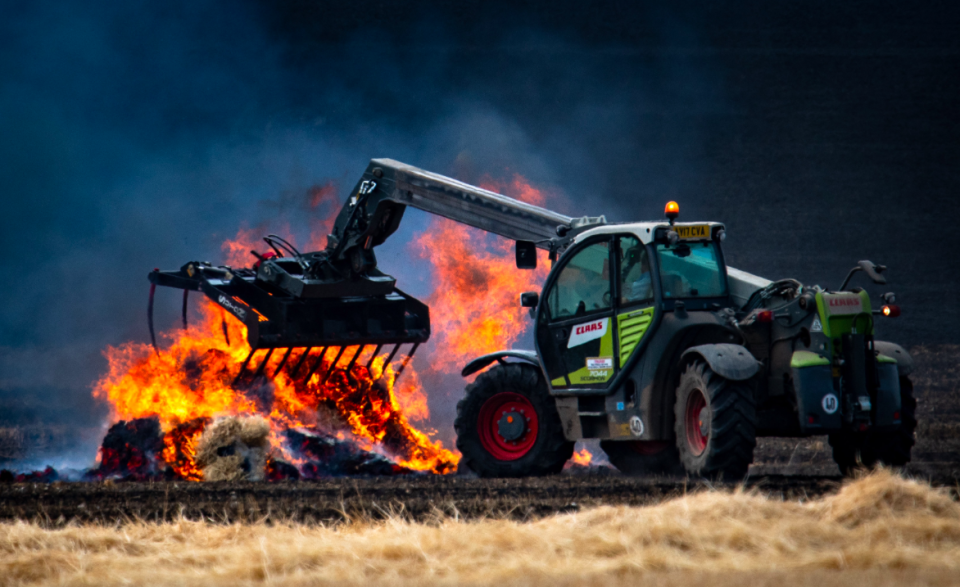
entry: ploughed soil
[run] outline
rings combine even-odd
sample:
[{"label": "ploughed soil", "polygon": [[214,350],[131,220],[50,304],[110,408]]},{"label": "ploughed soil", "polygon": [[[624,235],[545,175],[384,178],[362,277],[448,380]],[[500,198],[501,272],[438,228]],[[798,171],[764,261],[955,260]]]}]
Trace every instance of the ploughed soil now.
[{"label": "ploughed soil", "polygon": [[[603,504],[648,505],[688,492],[705,490],[726,484],[671,478],[630,478],[604,466],[571,466],[561,475],[541,478],[485,480],[465,475],[439,476],[405,475],[390,477],[342,478],[305,482],[253,483],[200,483],[178,482],[136,483],[0,483],[0,519],[27,519],[55,525],[71,522],[103,521],[109,523],[125,519],[167,520],[179,517],[225,521],[290,520],[306,522],[325,522],[398,516],[419,521],[449,516],[471,518],[488,516],[526,519]],[[912,377],[918,401],[917,443],[906,474],[959,491],[960,471],[960,345],[912,348],[918,366]],[[744,485],[749,489],[791,500],[810,498],[837,491],[843,480],[831,458],[825,436],[806,439],[760,439],[755,455],[755,463]]]}]

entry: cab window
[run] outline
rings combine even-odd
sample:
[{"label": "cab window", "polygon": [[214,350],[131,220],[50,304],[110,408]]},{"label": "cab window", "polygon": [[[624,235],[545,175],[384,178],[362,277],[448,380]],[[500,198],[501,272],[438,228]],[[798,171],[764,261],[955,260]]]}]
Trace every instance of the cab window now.
[{"label": "cab window", "polygon": [[716,243],[709,242],[681,242],[673,245],[657,244],[657,258],[660,270],[660,278],[664,298],[721,297],[727,295],[726,279],[719,264]]},{"label": "cab window", "polygon": [[548,296],[548,305],[551,318],[555,320],[579,316],[611,308],[610,277],[609,267],[610,257],[610,244],[608,240],[589,245],[575,254],[565,265],[558,276]]},{"label": "cab window", "polygon": [[635,236],[623,236],[619,238],[618,253],[620,257],[619,269],[620,273],[620,306],[643,302],[650,302],[653,298],[653,287],[649,256],[645,247]]}]

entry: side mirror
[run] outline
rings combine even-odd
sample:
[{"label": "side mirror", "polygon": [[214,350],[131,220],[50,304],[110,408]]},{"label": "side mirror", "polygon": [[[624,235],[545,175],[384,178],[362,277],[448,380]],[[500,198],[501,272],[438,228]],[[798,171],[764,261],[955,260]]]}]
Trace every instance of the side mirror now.
[{"label": "side mirror", "polygon": [[886,284],[886,278],[880,274],[887,268],[882,265],[876,265],[872,262],[868,260],[859,261],[858,265],[868,276],[875,284]]},{"label": "side mirror", "polygon": [[537,265],[537,253],[535,243],[530,241],[516,241],[516,266],[520,269],[536,269]]},{"label": "side mirror", "polygon": [[880,274],[886,270],[886,266],[880,265],[876,265],[872,262],[868,260],[861,260],[856,267],[850,270],[843,283],[837,291],[843,291],[855,273],[859,271],[864,271],[871,280],[877,284],[886,284],[886,278]]},{"label": "side mirror", "polygon": [[539,294],[536,292],[523,292],[520,297],[522,307],[532,308],[536,308],[539,303]]}]

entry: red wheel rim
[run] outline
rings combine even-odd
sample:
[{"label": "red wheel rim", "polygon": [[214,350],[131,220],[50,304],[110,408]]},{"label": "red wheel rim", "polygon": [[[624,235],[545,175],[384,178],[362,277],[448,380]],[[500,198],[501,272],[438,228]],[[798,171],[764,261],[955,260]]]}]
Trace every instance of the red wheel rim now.
[{"label": "red wheel rim", "polygon": [[[481,444],[485,450],[498,460],[505,461],[517,460],[527,454],[532,448],[536,440],[538,431],[538,417],[533,405],[525,396],[511,392],[500,392],[489,398],[481,408],[478,419],[478,430]],[[508,424],[515,430],[521,430],[514,439],[509,433],[507,438],[502,435],[502,423]]]},{"label": "red wheel rim", "polygon": [[701,390],[695,388],[688,397],[685,414],[685,428],[688,447],[694,455],[701,455],[706,448],[709,438],[709,409],[705,398]]}]

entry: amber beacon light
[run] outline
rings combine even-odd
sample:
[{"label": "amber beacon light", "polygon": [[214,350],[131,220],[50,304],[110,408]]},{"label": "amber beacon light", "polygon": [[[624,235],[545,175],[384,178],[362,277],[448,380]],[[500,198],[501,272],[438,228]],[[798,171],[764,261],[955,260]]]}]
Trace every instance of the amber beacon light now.
[{"label": "amber beacon light", "polygon": [[669,201],[665,207],[665,215],[671,222],[675,220],[679,215],[679,206],[677,202],[673,201]]}]

